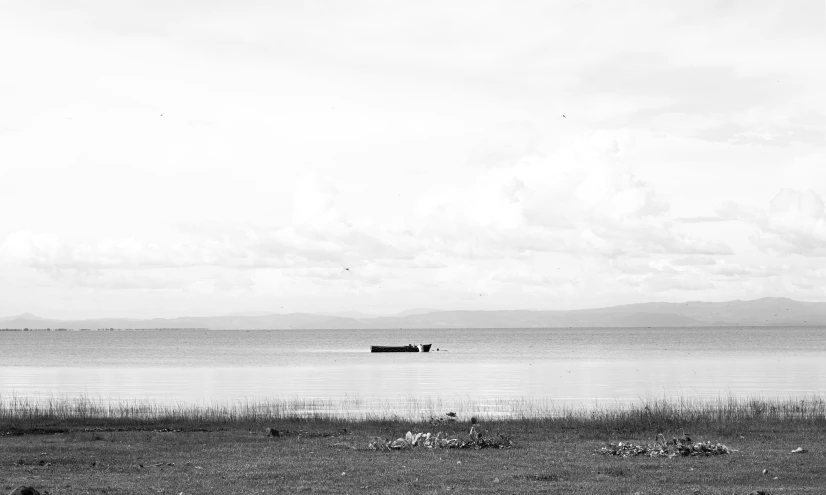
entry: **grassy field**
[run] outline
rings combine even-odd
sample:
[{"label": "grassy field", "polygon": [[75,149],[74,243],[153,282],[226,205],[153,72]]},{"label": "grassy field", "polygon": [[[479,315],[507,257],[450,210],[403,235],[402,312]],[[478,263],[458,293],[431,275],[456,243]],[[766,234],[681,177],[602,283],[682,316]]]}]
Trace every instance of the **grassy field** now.
[{"label": "grassy field", "polygon": [[[207,408],[156,406],[135,403],[112,406],[85,400],[53,400],[37,404],[8,397],[0,402],[0,491],[10,491],[22,483],[51,494],[86,493],[441,493],[746,494],[759,489],[767,493],[826,493],[826,406],[821,398],[782,401],[729,399],[710,402],[663,400],[607,409],[555,410],[539,407],[527,409],[536,413],[502,419],[488,418],[480,421],[490,438],[501,432],[515,442],[510,449],[449,449],[418,447],[389,451],[373,451],[367,447],[374,438],[396,439],[408,432],[442,432],[467,439],[472,404],[453,421],[434,426],[426,418],[369,416],[345,419],[329,415],[294,415],[297,403],[262,402]],[[696,440],[719,441],[738,452],[721,456],[660,458],[603,456],[594,452],[608,442],[654,443],[656,433],[680,437],[685,432]],[[279,430],[279,437],[266,435],[267,426]],[[797,446],[805,448],[807,453],[790,454]]]}]

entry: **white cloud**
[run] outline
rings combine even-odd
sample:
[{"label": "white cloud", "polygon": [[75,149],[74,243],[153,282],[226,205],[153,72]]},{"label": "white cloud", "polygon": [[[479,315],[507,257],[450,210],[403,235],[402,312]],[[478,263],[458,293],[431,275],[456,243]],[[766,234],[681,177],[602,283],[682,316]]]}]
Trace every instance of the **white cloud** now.
[{"label": "white cloud", "polygon": [[[528,154],[499,161],[497,169],[480,171],[470,180],[452,189],[442,189],[437,195],[426,197],[421,211],[428,219],[420,234],[432,234],[456,247],[472,244],[463,254],[490,257],[518,256],[528,251],[545,251],[612,256],[642,256],[654,253],[690,254],[695,253],[730,254],[731,250],[722,242],[696,239],[680,231],[668,215],[668,205],[649,185],[635,176],[632,170],[615,159],[622,151],[617,139],[603,132],[575,136],[569,133],[572,143],[534,143]],[[628,135],[618,132],[619,139],[628,140]]]},{"label": "white cloud", "polygon": [[215,242],[204,244],[179,244],[167,242],[159,244],[150,241],[131,238],[112,239],[106,238],[91,242],[73,242],[64,240],[52,235],[27,231],[19,231],[9,235],[0,248],[0,256],[7,262],[16,262],[52,273],[57,273],[63,270],[88,271],[108,269],[177,268],[215,265],[243,258],[243,253],[229,246]]},{"label": "white cloud", "polygon": [[[275,224],[227,222],[175,222],[173,234],[166,233],[161,240],[99,237],[74,239],[22,230],[9,236],[0,251],[3,258],[77,284],[106,285],[112,288],[137,286],[144,281],[147,288],[159,286],[157,281],[141,276],[141,272],[156,269],[179,270],[172,278],[204,275],[186,268],[229,270],[279,270],[283,277],[312,279],[325,284],[347,281],[376,286],[383,280],[411,276],[411,269],[440,271],[442,277],[471,262],[492,261],[503,265],[518,260],[520,269],[535,274],[530,265],[535,254],[550,253],[599,259],[644,258],[656,255],[731,255],[731,249],[723,242],[689,236],[668,216],[668,203],[617,159],[636,138],[624,132],[579,132],[562,128],[551,131],[552,139],[531,139],[531,145],[517,151],[507,141],[495,167],[478,169],[474,163],[467,165],[477,173],[460,175],[421,190],[405,215],[397,211],[393,222],[384,222],[381,214],[352,209],[347,186],[313,173],[298,181],[292,192],[292,209],[284,222]],[[566,278],[532,278],[494,268],[489,273],[471,269],[468,287],[523,279],[527,285],[565,286],[568,293],[583,288]],[[661,283],[649,286],[663,291]],[[133,273],[133,283],[124,280]]]},{"label": "white cloud", "polygon": [[795,254],[803,256],[818,257],[826,257],[826,207],[820,195],[812,190],[803,191],[783,188],[771,201],[766,209],[753,208],[729,202],[721,206],[718,211],[720,216],[727,219],[744,221],[754,225],[758,229],[752,238],[755,244],[766,251],[781,254]]},{"label": "white cloud", "polygon": [[541,131],[534,123],[527,121],[509,122],[499,125],[492,129],[485,138],[471,149],[466,163],[468,166],[485,167],[511,166],[517,161],[528,158],[539,153],[536,148],[541,139]]}]

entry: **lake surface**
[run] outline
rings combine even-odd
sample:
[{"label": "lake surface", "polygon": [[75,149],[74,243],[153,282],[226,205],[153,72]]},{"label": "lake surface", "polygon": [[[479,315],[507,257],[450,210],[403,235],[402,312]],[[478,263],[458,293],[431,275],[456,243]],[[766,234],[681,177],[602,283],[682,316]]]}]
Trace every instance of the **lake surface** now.
[{"label": "lake surface", "polygon": [[[598,401],[623,401],[660,397],[714,398],[722,396],[796,397],[826,393],[826,328],[732,328],[464,329],[413,330],[343,330],[203,331],[183,330],[92,332],[0,332],[0,394],[26,397],[85,396],[104,399],[135,399],[174,403],[230,402],[251,399],[296,398],[393,400],[439,398],[448,402],[470,400],[483,403],[515,397],[586,404]],[[432,353],[369,353],[369,345],[401,345],[421,342],[434,344]]]}]

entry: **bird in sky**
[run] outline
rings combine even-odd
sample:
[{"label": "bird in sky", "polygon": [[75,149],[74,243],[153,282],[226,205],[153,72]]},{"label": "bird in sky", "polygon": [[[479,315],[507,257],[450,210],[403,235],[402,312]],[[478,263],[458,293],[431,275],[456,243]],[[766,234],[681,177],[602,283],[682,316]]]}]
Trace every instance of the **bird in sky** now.
[{"label": "bird in sky", "polygon": [[563,114],[562,117],[564,118],[568,118]]}]

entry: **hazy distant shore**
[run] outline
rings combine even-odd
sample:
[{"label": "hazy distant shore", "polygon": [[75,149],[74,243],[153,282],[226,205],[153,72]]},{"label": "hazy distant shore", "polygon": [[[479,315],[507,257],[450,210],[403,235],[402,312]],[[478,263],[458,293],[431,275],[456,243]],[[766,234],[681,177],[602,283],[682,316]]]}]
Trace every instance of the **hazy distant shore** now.
[{"label": "hazy distant shore", "polygon": [[359,316],[346,316],[321,313],[306,313],[238,315],[141,319],[137,318],[97,318],[77,320],[49,319],[27,313],[20,315],[0,318],[0,328],[17,329],[103,330],[118,329],[221,329],[225,330],[336,329],[511,328],[612,327],[649,327],[826,326],[826,302],[806,302],[783,298],[763,298],[749,301],[738,300],[719,302],[692,301],[680,303],[651,302],[600,308],[572,310],[424,310],[392,316],[363,315]]}]

